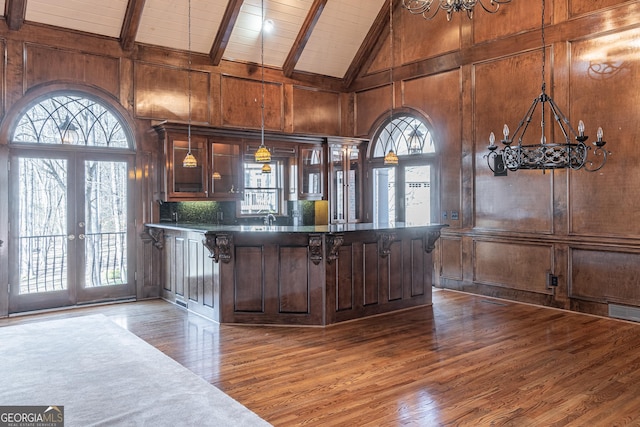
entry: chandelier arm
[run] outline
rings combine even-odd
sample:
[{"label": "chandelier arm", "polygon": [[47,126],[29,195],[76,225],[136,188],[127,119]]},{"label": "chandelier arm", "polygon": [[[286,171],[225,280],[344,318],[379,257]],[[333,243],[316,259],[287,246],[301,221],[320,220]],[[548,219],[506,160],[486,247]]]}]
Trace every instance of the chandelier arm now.
[{"label": "chandelier arm", "polygon": [[583,168],[587,171],[594,172],[599,170],[606,164],[608,152],[601,147],[594,148],[594,157],[602,157],[601,161],[595,168],[593,160],[586,161]]},{"label": "chandelier arm", "polygon": [[484,5],[483,0],[478,0],[478,2],[483,9],[487,12],[493,14],[495,13],[499,10],[500,4],[507,3],[512,0],[506,1],[501,1],[491,0],[490,3],[492,9],[490,9]]},{"label": "chandelier arm", "polygon": [[569,136],[566,130],[564,124],[569,129],[574,138],[578,138],[577,134],[571,125],[567,116],[563,113],[559,107],[551,97],[548,97],[550,107],[554,114],[555,121],[559,124],[562,131],[564,135],[566,141],[569,142]]},{"label": "chandelier arm", "polygon": [[528,110],[522,118],[513,134],[513,139],[512,137],[511,141],[517,140],[515,139],[518,138],[518,145],[522,145],[522,139],[529,125],[532,120],[533,114],[537,106],[540,101],[540,97],[536,97],[533,101]]},{"label": "chandelier arm", "polygon": [[435,0],[403,0],[403,7],[408,10],[411,14],[418,15],[422,15],[424,19],[428,20],[432,20],[437,14],[440,9],[439,5],[436,6],[430,16],[428,15],[431,10],[432,5]]}]

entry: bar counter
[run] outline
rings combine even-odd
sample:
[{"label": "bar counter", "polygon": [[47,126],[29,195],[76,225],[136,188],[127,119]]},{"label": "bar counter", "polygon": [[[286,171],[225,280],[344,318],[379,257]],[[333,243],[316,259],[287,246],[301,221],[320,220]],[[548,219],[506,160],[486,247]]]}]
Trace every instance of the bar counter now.
[{"label": "bar counter", "polygon": [[414,226],[397,223],[391,225],[366,223],[316,226],[270,226],[220,225],[166,222],[146,225],[146,232],[162,252],[162,297],[221,323],[327,326],[335,323],[423,305],[430,305],[433,270],[432,252],[443,225],[438,224]]}]

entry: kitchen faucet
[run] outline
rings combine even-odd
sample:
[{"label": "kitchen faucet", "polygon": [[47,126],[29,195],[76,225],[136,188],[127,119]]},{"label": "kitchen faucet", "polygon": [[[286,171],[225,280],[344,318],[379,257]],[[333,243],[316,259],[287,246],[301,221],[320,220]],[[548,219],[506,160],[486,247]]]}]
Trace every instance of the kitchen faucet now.
[{"label": "kitchen faucet", "polygon": [[273,214],[269,213],[270,214],[265,215],[263,219],[263,222],[265,226],[272,226],[272,225],[276,220],[275,216]]}]

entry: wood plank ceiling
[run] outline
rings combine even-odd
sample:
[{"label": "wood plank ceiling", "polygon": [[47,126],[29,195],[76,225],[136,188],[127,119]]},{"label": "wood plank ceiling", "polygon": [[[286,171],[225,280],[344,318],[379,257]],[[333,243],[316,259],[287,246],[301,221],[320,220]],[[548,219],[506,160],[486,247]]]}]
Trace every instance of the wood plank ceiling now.
[{"label": "wood plank ceiling", "polygon": [[[357,76],[388,24],[389,0],[264,0],[264,17],[274,23],[273,31],[264,35],[264,66],[283,70],[284,76],[315,75],[341,80],[348,87]],[[189,0],[0,0],[0,8],[11,30],[18,30],[26,23],[42,24],[119,39],[123,49],[129,50],[140,44],[185,50],[189,48]],[[261,0],[191,0],[191,51],[209,56],[213,65],[218,65],[221,60],[261,64],[261,42],[260,38]]]}]

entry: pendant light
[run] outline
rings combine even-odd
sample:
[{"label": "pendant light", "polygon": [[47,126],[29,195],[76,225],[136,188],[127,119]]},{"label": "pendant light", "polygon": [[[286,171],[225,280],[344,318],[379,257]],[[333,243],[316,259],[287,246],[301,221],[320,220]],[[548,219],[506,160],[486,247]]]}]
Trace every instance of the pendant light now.
[{"label": "pendant light", "polygon": [[[261,3],[261,72],[261,143],[255,154],[255,161],[261,163],[267,163],[271,161],[271,154],[264,144],[265,120],[265,115],[264,111],[265,107],[265,90],[264,67],[264,37],[265,23],[264,0],[262,0]],[[263,173],[271,173],[269,168],[269,172],[265,172],[263,167]]]},{"label": "pendant light", "polygon": [[191,0],[189,0],[188,5],[188,151],[183,161],[183,168],[196,168],[198,165],[196,157],[192,154],[191,149],[191,100],[192,96],[191,79]]},{"label": "pendant light", "polygon": [[[393,81],[393,69],[394,63],[393,40],[393,0],[389,0],[390,32],[390,78],[391,100],[390,116],[389,121],[391,126],[393,123],[394,92]],[[384,165],[391,166],[398,166],[398,157],[394,149],[393,125],[391,128],[388,141],[391,146],[384,158]]]}]

